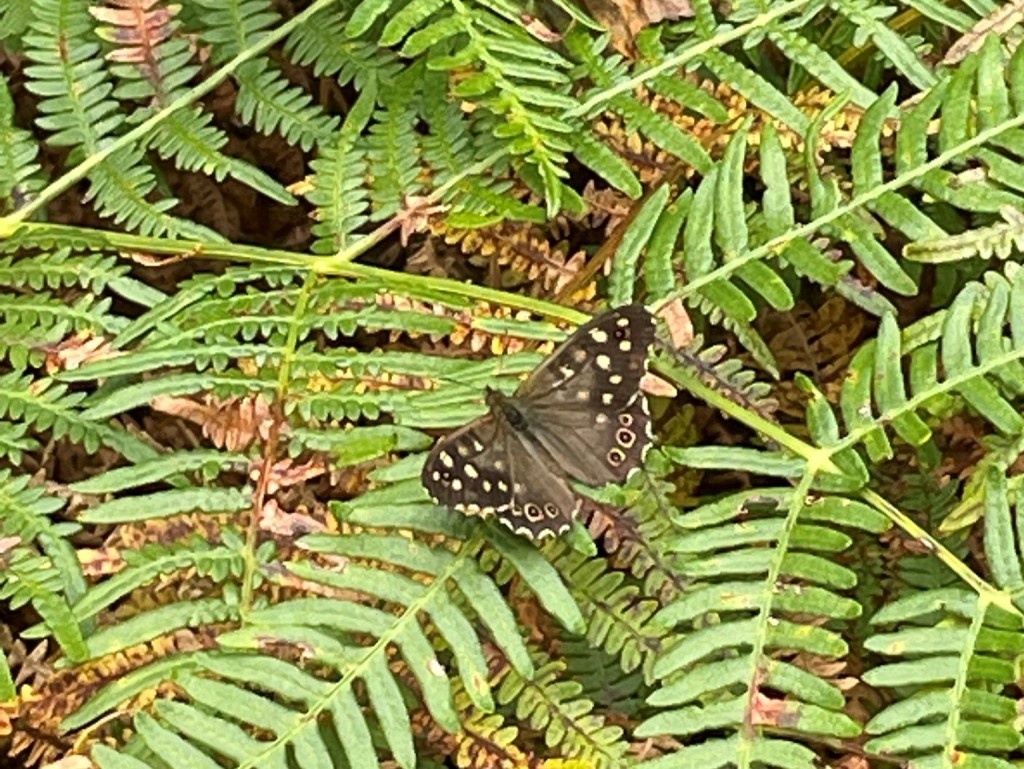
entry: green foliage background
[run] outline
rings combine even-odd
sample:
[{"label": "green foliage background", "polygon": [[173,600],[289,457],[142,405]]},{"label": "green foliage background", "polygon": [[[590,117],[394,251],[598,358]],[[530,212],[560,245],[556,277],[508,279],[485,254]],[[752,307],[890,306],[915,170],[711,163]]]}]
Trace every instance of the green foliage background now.
[{"label": "green foliage background", "polygon": [[[88,0],[7,0],[0,13],[4,68],[0,84],[0,457],[0,594],[21,643],[50,638],[53,684],[35,700],[14,684],[24,657],[0,664],[0,697],[15,715],[15,751],[52,760],[91,724],[79,744],[102,769],[433,766],[448,754],[459,765],[533,766],[568,759],[592,767],[806,767],[853,757],[999,769],[1020,761],[1019,687],[1024,580],[1017,459],[1024,444],[1024,273],[1018,268],[1024,220],[1024,52],[1021,26],[992,2],[817,0],[692,2],[693,17],[643,29],[629,58],[614,52],[602,27],[569,0],[526,6],[503,0],[320,0],[291,9],[269,0],[186,0],[135,4],[135,21]],[[596,555],[556,541],[538,549],[500,529],[430,505],[417,481],[432,435],[479,412],[472,395],[494,380],[511,386],[541,358],[535,351],[471,359],[424,352],[424,337],[561,338],[558,325],[483,312],[487,304],[573,324],[582,313],[542,298],[357,262],[427,207],[449,232],[584,214],[583,178],[637,200],[600,289],[609,303],[683,301],[702,335],[681,349],[663,343],[653,367],[682,392],[658,405],[663,442],[632,486],[600,491]],[[246,184],[266,206],[305,203],[315,214],[311,241],[298,252],[245,246],[181,215],[166,173],[170,167]],[[872,337],[851,353],[836,387],[779,369],[758,319],[838,296],[872,319]],[[156,398],[212,397],[268,403],[261,440],[238,450],[164,445],[139,425]],[[274,463],[325,460],[336,478],[360,477],[358,493],[333,497],[334,529],[271,537],[259,521],[277,508]],[[277,137],[309,157],[306,184],[290,188],[227,150],[229,136],[204,99],[228,80],[233,88],[233,127]],[[97,581],[82,569],[98,537],[188,514],[184,534],[124,549],[122,570]],[[677,423],[686,397],[708,403],[748,430],[745,445],[689,444]],[[173,287],[144,280],[131,263],[135,253],[204,259]],[[612,122],[675,170],[645,185],[637,164],[595,127]],[[69,481],[50,472],[52,454],[73,447],[117,462]],[[46,221],[60,195],[80,193],[103,227],[69,226]],[[53,355],[72,339],[104,339],[110,351],[77,367],[53,365]],[[287,73],[301,69],[352,97],[337,115]],[[743,469],[743,490],[700,492],[694,477]],[[976,455],[954,476],[956,425],[979,437]],[[683,116],[716,124],[723,143],[712,147],[681,127]],[[772,399],[800,389],[803,419],[773,409]],[[21,722],[54,734],[47,748],[16,732]],[[557,31],[547,43],[529,30],[533,14]],[[159,595],[156,585],[185,583],[195,592]]]}]

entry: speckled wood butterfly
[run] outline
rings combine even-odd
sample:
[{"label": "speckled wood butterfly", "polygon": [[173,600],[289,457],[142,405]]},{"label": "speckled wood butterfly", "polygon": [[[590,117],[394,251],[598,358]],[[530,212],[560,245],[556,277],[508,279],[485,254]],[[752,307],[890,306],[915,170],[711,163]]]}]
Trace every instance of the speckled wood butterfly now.
[{"label": "speckled wood butterfly", "polygon": [[654,318],[642,305],[634,304],[614,309],[587,322],[570,337],[523,382],[512,397],[487,387],[485,399],[490,412],[436,442],[423,467],[422,482],[435,502],[468,514],[493,515],[515,532],[533,539],[560,534],[569,528],[580,504],[568,483],[570,478],[594,487],[622,482],[641,466],[652,439],[647,401],[640,388],[654,334]]}]

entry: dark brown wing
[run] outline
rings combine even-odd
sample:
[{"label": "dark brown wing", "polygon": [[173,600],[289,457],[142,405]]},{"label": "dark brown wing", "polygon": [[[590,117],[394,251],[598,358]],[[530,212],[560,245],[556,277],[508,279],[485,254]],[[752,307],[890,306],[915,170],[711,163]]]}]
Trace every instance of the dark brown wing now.
[{"label": "dark brown wing", "polygon": [[566,482],[540,448],[526,443],[522,436],[515,434],[491,415],[486,415],[438,441],[428,456],[421,475],[422,483],[435,502],[470,515],[494,515],[515,533],[535,538],[559,534],[568,529],[579,505]]},{"label": "dark brown wing", "polygon": [[641,466],[652,441],[647,401],[640,389],[655,331],[654,319],[642,305],[628,305],[599,316],[578,329],[530,378],[517,392],[516,403],[526,418],[531,434],[571,477],[593,486],[622,481]]}]

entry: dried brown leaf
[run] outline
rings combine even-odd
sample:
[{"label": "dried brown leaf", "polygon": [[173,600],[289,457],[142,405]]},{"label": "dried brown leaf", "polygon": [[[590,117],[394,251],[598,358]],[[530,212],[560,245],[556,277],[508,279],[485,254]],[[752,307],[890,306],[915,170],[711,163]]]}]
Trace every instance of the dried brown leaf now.
[{"label": "dried brown leaf", "polygon": [[63,340],[47,350],[45,365],[48,374],[53,375],[63,371],[74,370],[87,363],[114,357],[124,354],[113,349],[106,338],[92,335],[90,331],[81,331],[73,336]]},{"label": "dried brown leaf", "polygon": [[224,400],[207,395],[201,403],[191,399],[168,396],[158,396],[150,403],[154,410],[183,418],[200,426],[204,435],[218,447],[233,451],[245,450],[258,439],[266,440],[274,423],[274,417],[268,403],[260,396],[253,396]]}]

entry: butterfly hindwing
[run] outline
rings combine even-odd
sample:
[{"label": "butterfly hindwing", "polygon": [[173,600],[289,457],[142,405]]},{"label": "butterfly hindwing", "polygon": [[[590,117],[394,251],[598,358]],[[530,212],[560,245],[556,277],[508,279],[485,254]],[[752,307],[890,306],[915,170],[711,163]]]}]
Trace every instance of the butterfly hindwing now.
[{"label": "butterfly hindwing", "polygon": [[465,513],[475,515],[489,515],[504,509],[510,504],[512,484],[508,471],[504,430],[492,415],[487,415],[472,422],[438,441],[429,454],[422,471],[421,480],[435,502]]},{"label": "butterfly hindwing", "polygon": [[435,502],[470,515],[495,516],[515,533],[535,538],[558,534],[568,529],[578,507],[577,501],[563,478],[553,472],[535,456],[534,449],[519,436],[507,432],[493,416],[486,415],[438,441],[428,456],[421,475],[421,481]]},{"label": "butterfly hindwing", "polygon": [[578,501],[558,468],[542,462],[536,447],[528,440],[514,443],[508,454],[511,464],[511,476],[513,484],[513,495],[509,507],[497,513],[498,519],[515,533],[534,539],[563,534],[570,527],[579,507]]},{"label": "butterfly hindwing", "polygon": [[557,409],[538,409],[535,413],[539,427],[535,430],[536,438],[552,456],[559,457],[566,474],[590,486],[600,487],[608,483],[621,483],[641,467],[652,440],[647,400],[639,390],[621,409],[597,411],[592,413]]}]

